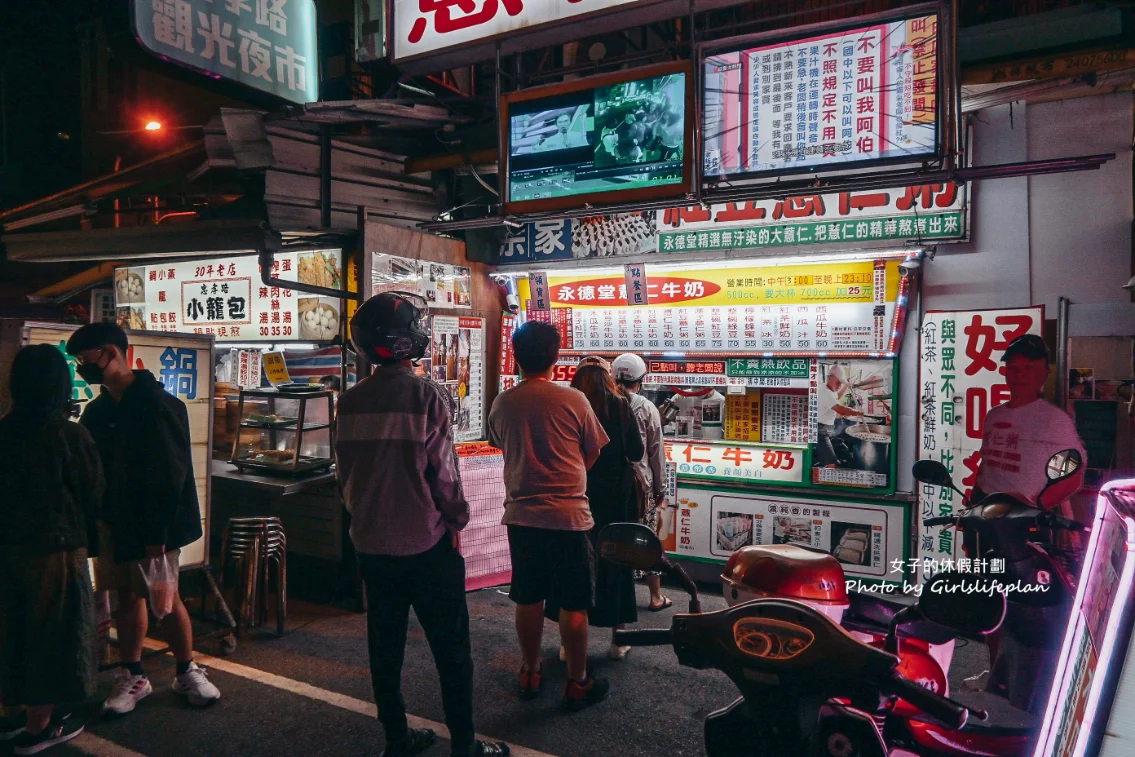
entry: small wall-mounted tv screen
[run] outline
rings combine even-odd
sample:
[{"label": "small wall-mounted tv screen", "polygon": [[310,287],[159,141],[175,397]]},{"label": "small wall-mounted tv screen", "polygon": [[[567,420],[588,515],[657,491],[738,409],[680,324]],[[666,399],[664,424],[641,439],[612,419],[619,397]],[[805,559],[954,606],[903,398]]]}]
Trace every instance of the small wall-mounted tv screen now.
[{"label": "small wall-mounted tv screen", "polygon": [[691,97],[692,71],[684,62],[597,77],[506,95],[502,100],[502,125],[505,130],[507,207],[510,212],[562,209],[581,206],[585,202],[660,198],[685,194],[690,183],[692,119]]}]

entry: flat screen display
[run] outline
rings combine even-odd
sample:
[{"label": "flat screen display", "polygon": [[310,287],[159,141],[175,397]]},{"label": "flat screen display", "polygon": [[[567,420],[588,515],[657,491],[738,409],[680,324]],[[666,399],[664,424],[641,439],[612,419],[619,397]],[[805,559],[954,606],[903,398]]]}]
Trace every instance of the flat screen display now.
[{"label": "flat screen display", "polygon": [[924,158],[938,152],[938,20],[934,14],[832,32],[819,36],[711,52],[704,57],[704,177],[710,180],[753,174],[788,173],[840,168],[865,162]]},{"label": "flat screen display", "polygon": [[604,195],[616,202],[633,190],[662,191],[672,195],[680,194],[689,181],[688,165],[690,160],[689,70],[667,66],[671,71],[637,78],[597,77],[594,86],[548,87],[544,96],[523,93],[507,104],[507,186],[509,203],[557,204],[562,207],[581,204],[583,195]]}]

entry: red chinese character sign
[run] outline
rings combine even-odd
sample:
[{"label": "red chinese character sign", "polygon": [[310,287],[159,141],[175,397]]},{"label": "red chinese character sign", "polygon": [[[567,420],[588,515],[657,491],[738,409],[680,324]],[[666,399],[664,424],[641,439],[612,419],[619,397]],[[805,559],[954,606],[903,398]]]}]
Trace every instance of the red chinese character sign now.
[{"label": "red chinese character sign", "polygon": [[564,20],[628,4],[636,0],[393,0],[393,57],[397,60],[429,54],[541,25]]},{"label": "red chinese character sign", "polygon": [[744,49],[731,48],[709,54],[704,63],[704,121],[716,127],[707,131],[704,147],[705,175],[711,179],[770,172],[790,173],[825,166],[833,167],[883,159],[920,158],[937,153],[937,16],[925,16],[822,34],[792,41],[766,44],[755,38]]},{"label": "red chinese character sign", "polygon": [[[1041,335],[1043,323],[1043,307],[974,311],[935,311],[927,313],[922,324],[920,351],[918,459],[940,461],[951,474],[956,484],[968,495],[974,484],[979,466],[985,416],[990,409],[1007,401],[1009,397],[1001,357],[1011,340],[1027,333]],[[961,557],[960,545],[952,529],[921,527],[922,519],[954,515],[962,507],[961,498],[949,488],[916,483],[919,494],[918,556],[933,562]]]},{"label": "red chinese character sign", "polygon": [[160,58],[173,61],[214,78],[225,78],[300,104],[317,101],[319,84],[316,11],[313,0],[133,0],[133,23],[136,37],[144,48]]}]

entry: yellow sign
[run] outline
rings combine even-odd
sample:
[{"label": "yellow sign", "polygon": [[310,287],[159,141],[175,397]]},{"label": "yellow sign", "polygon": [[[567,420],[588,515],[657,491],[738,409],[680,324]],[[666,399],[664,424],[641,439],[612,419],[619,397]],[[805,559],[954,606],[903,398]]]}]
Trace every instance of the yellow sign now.
[{"label": "yellow sign", "polygon": [[737,395],[731,394],[726,396],[725,419],[725,439],[730,440],[756,442],[761,441],[761,394],[759,389],[751,389],[742,394]]},{"label": "yellow sign", "polygon": [[291,380],[287,370],[285,359],[281,352],[268,352],[263,354],[263,363],[266,375],[270,383],[274,386],[290,383]]},{"label": "yellow sign", "polygon": [[[650,306],[675,307],[735,306],[774,304],[870,303],[875,301],[876,282],[883,282],[886,303],[897,299],[899,279],[898,261],[886,261],[884,270],[876,271],[875,260],[857,262],[769,267],[711,269],[652,273],[646,265]],[[591,308],[627,307],[625,278],[619,273],[600,275],[552,275],[548,276],[552,307]],[[528,282],[523,278],[518,281],[518,293],[522,301],[530,298]]]}]

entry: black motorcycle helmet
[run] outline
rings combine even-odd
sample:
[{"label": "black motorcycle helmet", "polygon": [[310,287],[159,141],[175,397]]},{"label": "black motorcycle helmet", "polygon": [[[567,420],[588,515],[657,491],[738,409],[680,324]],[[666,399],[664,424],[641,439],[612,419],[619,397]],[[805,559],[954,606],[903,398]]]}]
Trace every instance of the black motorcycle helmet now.
[{"label": "black motorcycle helmet", "polygon": [[351,340],[357,352],[373,364],[406,360],[418,361],[424,356],[430,341],[430,334],[423,320],[428,314],[428,308],[423,298],[414,294],[403,292],[385,292],[372,297],[361,306],[351,319]]}]

